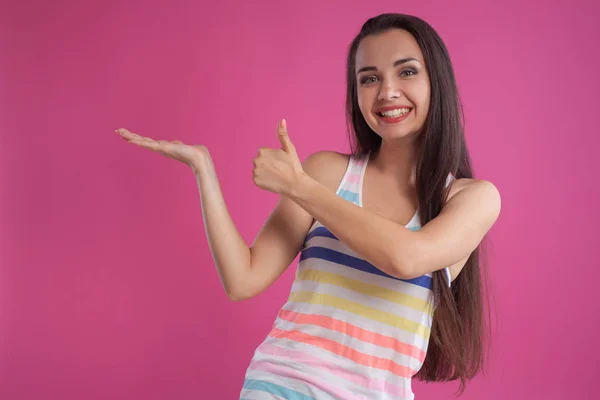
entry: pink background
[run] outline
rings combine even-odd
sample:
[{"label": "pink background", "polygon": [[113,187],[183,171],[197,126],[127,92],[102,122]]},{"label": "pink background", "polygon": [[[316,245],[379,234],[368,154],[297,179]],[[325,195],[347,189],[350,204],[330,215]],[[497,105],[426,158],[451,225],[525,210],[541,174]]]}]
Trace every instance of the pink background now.
[{"label": "pink background", "polygon": [[[211,151],[229,209],[242,235],[250,244],[278,198],[252,185],[252,160],[260,146],[278,147],[275,126],[284,116],[301,158],[321,149],[347,150],[343,110],[345,57],[348,44],[367,18],[383,12],[403,12],[424,17],[443,36],[453,58],[467,118],[467,137],[478,177],[495,182],[504,197],[501,217],[490,234],[490,264],[497,317],[488,373],[473,380],[463,399],[597,399],[599,311],[598,175],[598,70],[599,6],[594,1],[546,2],[541,7],[526,1],[462,1],[294,2],[272,1],[254,2],[133,1],[3,1],[0,22],[0,399],[234,399],[238,396],[246,368],[256,346],[263,340],[289,291],[296,263],[269,289],[249,302],[231,303],[223,292],[206,242],[196,182],[189,167],[122,141],[112,130],[120,126],[150,137],[206,144]],[[458,384],[415,384],[417,399],[449,399]]]}]

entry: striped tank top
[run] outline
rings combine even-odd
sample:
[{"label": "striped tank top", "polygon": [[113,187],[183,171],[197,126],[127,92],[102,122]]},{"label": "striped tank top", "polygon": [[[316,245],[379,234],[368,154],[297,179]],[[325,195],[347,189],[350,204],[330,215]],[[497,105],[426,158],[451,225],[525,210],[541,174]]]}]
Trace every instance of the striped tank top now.
[{"label": "striped tank top", "polygon": [[[431,273],[409,280],[399,279],[386,274],[361,258],[335,237],[325,226],[315,221],[306,236],[296,274],[288,300],[281,309],[268,336],[256,350],[247,370],[240,398],[249,400],[278,399],[309,400],[414,399],[410,380],[420,369],[425,359],[434,311]],[[362,183],[369,155],[361,156],[351,155],[344,175],[336,193],[343,198],[362,207]],[[406,226],[413,231],[421,228],[417,212]],[[450,285],[450,274],[447,267],[445,271]],[[448,184],[453,176],[449,175]]]}]

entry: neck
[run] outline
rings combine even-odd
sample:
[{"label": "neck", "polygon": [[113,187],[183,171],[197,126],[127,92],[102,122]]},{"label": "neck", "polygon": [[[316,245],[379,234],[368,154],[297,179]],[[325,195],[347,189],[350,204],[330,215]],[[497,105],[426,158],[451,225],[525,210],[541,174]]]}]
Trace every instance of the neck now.
[{"label": "neck", "polygon": [[379,150],[372,158],[372,163],[377,170],[382,174],[392,176],[399,182],[405,182],[410,185],[414,185],[416,177],[416,170],[417,144],[411,141],[390,143],[383,141]]}]

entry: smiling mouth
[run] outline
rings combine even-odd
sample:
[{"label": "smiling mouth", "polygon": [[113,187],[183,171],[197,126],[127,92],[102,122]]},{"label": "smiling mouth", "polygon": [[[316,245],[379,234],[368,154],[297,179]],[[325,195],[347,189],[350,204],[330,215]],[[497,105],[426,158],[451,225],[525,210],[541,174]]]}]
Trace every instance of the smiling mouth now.
[{"label": "smiling mouth", "polygon": [[412,109],[410,108],[400,108],[396,109],[383,111],[378,111],[376,114],[381,117],[386,118],[392,118],[392,119],[401,117],[409,113]]}]

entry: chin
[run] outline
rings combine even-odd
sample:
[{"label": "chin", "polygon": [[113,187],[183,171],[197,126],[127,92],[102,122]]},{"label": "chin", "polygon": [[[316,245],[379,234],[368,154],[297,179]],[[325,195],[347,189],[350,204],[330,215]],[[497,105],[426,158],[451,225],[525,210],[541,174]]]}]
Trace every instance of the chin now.
[{"label": "chin", "polygon": [[419,129],[409,126],[404,127],[396,126],[398,127],[388,126],[378,126],[373,130],[385,141],[394,141],[401,140],[409,138],[414,138],[418,135]]}]

